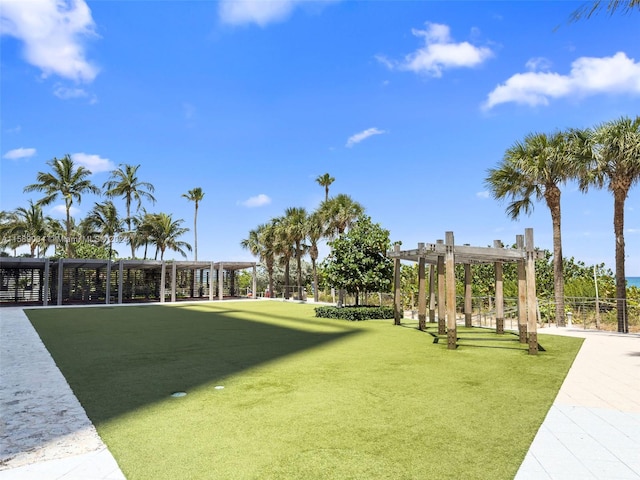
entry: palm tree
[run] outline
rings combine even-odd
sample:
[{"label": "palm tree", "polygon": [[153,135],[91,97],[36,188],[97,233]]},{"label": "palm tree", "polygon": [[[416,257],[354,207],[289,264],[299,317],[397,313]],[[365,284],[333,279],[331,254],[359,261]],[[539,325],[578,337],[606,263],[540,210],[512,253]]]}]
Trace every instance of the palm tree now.
[{"label": "palm tree", "polygon": [[197,218],[199,202],[203,199],[204,193],[200,187],[196,187],[195,189],[189,190],[187,194],[182,194],[182,198],[183,197],[195,203],[194,226],[194,260],[197,261],[198,259],[198,252],[197,229]]},{"label": "palm tree", "polygon": [[284,268],[284,299],[290,299],[290,261],[294,254],[294,241],[291,235],[291,230],[288,224],[288,220],[286,216],[272,219],[274,231],[274,254],[279,257],[279,262]]},{"label": "palm tree", "polygon": [[326,235],[329,237],[334,237],[345,232],[348,227],[364,212],[364,207],[349,196],[345,194],[340,194],[322,203],[319,208],[320,214],[322,216],[327,227]]},{"label": "palm tree", "polygon": [[318,291],[318,286],[317,261],[319,254],[318,243],[324,235],[325,227],[321,214],[317,211],[316,211],[307,217],[307,228],[306,226],[307,237],[309,241],[309,254],[311,259],[314,285],[314,301],[318,302],[319,298]]},{"label": "palm tree", "polygon": [[96,229],[99,234],[108,241],[109,255],[108,259],[112,259],[113,245],[114,238],[123,231],[123,221],[118,215],[116,207],[111,200],[103,203],[95,203],[94,207],[85,220],[85,223],[91,228]]},{"label": "palm tree", "polygon": [[54,228],[53,224],[58,222],[52,218],[44,215],[41,206],[33,203],[30,199],[28,207],[20,207],[6,215],[6,223],[3,223],[3,234],[12,239],[13,248],[16,248],[22,245],[28,245],[30,249],[30,254],[32,258],[35,254],[37,249],[37,256],[45,253],[47,248],[50,243]]},{"label": "palm tree", "polygon": [[158,250],[161,255],[159,260],[163,260],[165,250],[167,249],[175,251],[179,253],[186,258],[185,250],[192,251],[191,245],[186,242],[178,240],[180,236],[184,235],[190,229],[181,227],[181,224],[185,221],[181,219],[174,220],[171,214],[161,213],[151,214],[149,221],[150,233],[150,242],[156,245],[156,259]]},{"label": "palm tree", "polygon": [[590,133],[591,157],[583,166],[579,177],[581,189],[586,192],[591,185],[600,188],[606,186],[613,195],[614,201],[615,262],[618,332],[628,333],[628,312],[626,298],[624,221],[625,202],[630,188],[640,181],[640,115],[634,118],[624,117],[599,125]]},{"label": "palm tree", "polygon": [[298,300],[302,300],[302,269],[301,260],[305,250],[305,246],[303,243],[307,235],[307,213],[305,209],[292,207],[285,210],[285,215],[286,235],[292,243],[294,247],[294,254],[296,258],[297,272],[297,278]]},{"label": "palm tree", "polygon": [[315,181],[321,186],[325,188],[325,201],[329,200],[328,199],[329,193],[329,187],[335,180],[335,178],[330,176],[328,172],[323,175],[321,175],[317,177]]},{"label": "palm tree", "polygon": [[38,191],[43,192],[46,196],[37,202],[40,205],[49,205],[61,195],[65,201],[66,216],[67,248],[67,256],[71,257],[72,253],[71,238],[71,232],[72,226],[70,210],[74,200],[80,205],[82,193],[91,193],[99,195],[101,190],[96,186],[87,178],[91,175],[91,171],[82,166],[76,166],[74,162],[68,154],[61,159],[54,158],[46,163],[53,168],[53,173],[39,172],[37,175],[37,183],[29,185],[24,188],[24,192]]},{"label": "palm tree", "polygon": [[138,181],[137,172],[140,165],[135,166],[126,164],[120,164],[118,169],[112,171],[108,181],[104,183],[105,195],[109,197],[121,197],[125,199],[126,205],[126,212],[127,232],[131,249],[131,255],[134,259],[136,246],[135,237],[132,227],[131,204],[135,201],[138,209],[141,207],[142,199],[150,200],[154,205],[156,200],[152,194],[155,189],[151,183]]},{"label": "palm tree", "polygon": [[273,278],[273,274],[275,259],[275,231],[273,221],[272,223],[262,224],[255,229],[249,232],[249,236],[241,241],[241,246],[246,249],[259,258],[262,263],[263,261],[267,270],[269,288],[269,295],[272,296],[274,292]]},{"label": "palm tree", "polygon": [[624,14],[630,13],[633,9],[640,10],[640,0],[608,0],[604,6],[602,0],[596,0],[588,4],[584,4],[578,9],[571,14],[570,21],[574,22],[584,18],[588,19],[604,10],[609,14],[612,15],[619,10]]},{"label": "palm tree", "polygon": [[579,131],[559,132],[549,135],[541,133],[528,134],[522,142],[517,142],[507,150],[501,163],[495,168],[489,169],[485,183],[495,199],[502,200],[508,197],[511,201],[505,210],[514,221],[522,213],[531,214],[534,200],[544,200],[551,213],[553,233],[554,286],[556,322],[558,326],[565,326],[563,265],[561,231],[561,194],[560,185],[571,179],[574,153],[572,137],[581,135]]}]

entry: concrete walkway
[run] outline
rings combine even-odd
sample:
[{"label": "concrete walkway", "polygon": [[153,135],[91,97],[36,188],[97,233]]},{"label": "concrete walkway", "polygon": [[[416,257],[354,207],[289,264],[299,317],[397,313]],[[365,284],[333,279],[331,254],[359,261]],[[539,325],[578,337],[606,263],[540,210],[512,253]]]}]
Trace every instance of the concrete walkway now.
[{"label": "concrete walkway", "polygon": [[585,341],[516,476],[516,480],[575,479],[640,479],[640,335],[553,328],[548,333],[582,337]]},{"label": "concrete walkway", "polygon": [[[585,337],[584,343],[516,476],[516,480],[573,479],[640,479],[640,335],[552,328],[548,333]],[[0,403],[2,418],[0,425],[0,480],[125,480],[115,460],[101,440],[69,386],[21,309],[2,307],[0,311]]]}]

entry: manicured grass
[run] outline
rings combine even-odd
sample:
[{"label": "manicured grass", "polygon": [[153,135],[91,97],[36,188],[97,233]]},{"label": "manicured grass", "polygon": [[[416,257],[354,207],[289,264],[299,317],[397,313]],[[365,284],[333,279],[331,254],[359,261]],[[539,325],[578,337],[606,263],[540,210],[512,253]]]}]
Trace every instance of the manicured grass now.
[{"label": "manicured grass", "polygon": [[[30,310],[28,315],[128,479],[340,479],[513,478],[581,344],[581,339],[539,335],[545,351],[533,357],[515,342],[496,341],[461,344],[457,351],[446,350],[446,343],[434,344],[432,336],[412,328],[394,327],[391,321],[350,322],[315,318],[313,306],[270,301],[197,304]],[[183,398],[169,397],[176,390],[189,393]]]}]

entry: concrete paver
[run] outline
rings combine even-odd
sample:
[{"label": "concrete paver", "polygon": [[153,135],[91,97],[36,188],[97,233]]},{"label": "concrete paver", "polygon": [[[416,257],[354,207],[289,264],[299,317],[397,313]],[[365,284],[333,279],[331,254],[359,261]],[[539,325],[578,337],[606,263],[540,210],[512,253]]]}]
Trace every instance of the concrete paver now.
[{"label": "concrete paver", "polygon": [[588,479],[609,480],[640,479],[640,336],[636,335],[557,328],[552,333],[586,338],[584,343],[573,364],[555,400],[537,434],[516,476],[516,480],[541,479]]}]

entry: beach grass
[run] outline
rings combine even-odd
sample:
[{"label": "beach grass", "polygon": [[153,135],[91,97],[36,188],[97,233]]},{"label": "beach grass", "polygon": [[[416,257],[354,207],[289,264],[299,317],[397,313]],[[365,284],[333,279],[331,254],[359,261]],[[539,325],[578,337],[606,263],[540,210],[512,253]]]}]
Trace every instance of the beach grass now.
[{"label": "beach grass", "polygon": [[[35,309],[25,311],[128,479],[318,479],[513,478],[581,345],[582,339],[548,335],[539,335],[544,352],[529,357],[525,347],[485,331],[461,329],[460,348],[452,351],[409,323],[400,328],[389,321],[350,322],[315,318],[312,305],[270,301]],[[464,337],[473,337],[475,331],[484,340],[465,343]],[[173,392],[185,392],[187,396],[172,398]]]}]

